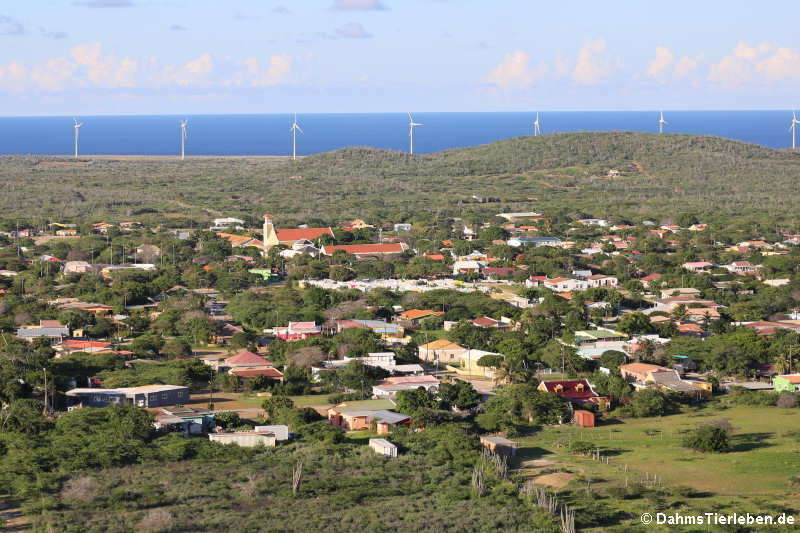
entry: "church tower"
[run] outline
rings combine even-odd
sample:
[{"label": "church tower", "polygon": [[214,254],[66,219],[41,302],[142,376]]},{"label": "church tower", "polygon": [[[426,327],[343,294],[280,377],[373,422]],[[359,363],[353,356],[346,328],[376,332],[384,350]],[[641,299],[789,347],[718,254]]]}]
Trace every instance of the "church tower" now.
[{"label": "church tower", "polygon": [[272,220],[272,215],[266,214],[264,215],[263,234],[263,243],[266,250],[273,246],[279,245],[279,241]]}]

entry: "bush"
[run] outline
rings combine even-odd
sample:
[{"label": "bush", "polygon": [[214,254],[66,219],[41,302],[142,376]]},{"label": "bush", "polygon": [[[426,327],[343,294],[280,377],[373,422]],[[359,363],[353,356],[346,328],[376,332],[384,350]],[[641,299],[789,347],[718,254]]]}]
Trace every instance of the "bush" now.
[{"label": "bush", "polygon": [[706,452],[726,452],[730,450],[729,433],[723,428],[711,425],[705,425],[697,428],[683,439],[683,446],[697,451]]},{"label": "bush", "polygon": [[216,424],[226,429],[231,429],[237,427],[241,424],[241,419],[239,414],[235,412],[231,411],[223,411],[215,414],[215,418]]},{"label": "bush", "polygon": [[778,400],[778,396],[775,392],[757,391],[749,391],[741,387],[731,387],[728,401],[736,405],[751,406],[775,406]]},{"label": "bush", "polygon": [[294,408],[294,401],[285,396],[273,396],[267,398],[262,402],[261,406],[268,416],[271,421],[276,415],[279,409],[284,408]]},{"label": "bush", "polygon": [[797,406],[797,399],[794,395],[790,394],[781,394],[776,402],[776,406],[780,408],[792,408]]},{"label": "bush", "polygon": [[653,389],[646,389],[635,393],[634,392],[631,402],[622,409],[622,413],[626,416],[639,418],[643,417],[662,416],[677,411],[677,403],[672,396],[660,391]]},{"label": "bush", "polygon": [[592,442],[586,441],[575,441],[571,443],[569,448],[571,453],[579,455],[587,455],[597,448]]},{"label": "bush", "polygon": [[358,401],[364,399],[360,393],[335,393],[337,394],[332,394],[327,397],[327,402],[333,404],[337,404],[348,401]]}]

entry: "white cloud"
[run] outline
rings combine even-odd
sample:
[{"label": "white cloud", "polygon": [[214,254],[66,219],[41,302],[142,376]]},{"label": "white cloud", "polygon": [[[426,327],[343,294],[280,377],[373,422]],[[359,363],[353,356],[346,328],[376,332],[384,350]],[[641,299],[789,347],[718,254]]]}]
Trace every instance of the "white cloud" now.
[{"label": "white cloud", "polygon": [[122,94],[123,90],[129,94],[131,89],[153,89],[172,88],[208,90],[215,87],[265,87],[291,83],[294,60],[305,61],[311,56],[294,56],[287,54],[276,54],[268,57],[262,62],[253,57],[242,60],[226,57],[218,62],[210,53],[206,52],[182,64],[163,64],[157,56],[140,58],[120,57],[105,51],[101,43],[88,43],[74,46],[66,56],[57,56],[44,59],[31,65],[15,62],[0,66],[0,90],[21,91],[36,91],[49,94],[81,88],[114,90],[116,94]]},{"label": "white cloud", "polygon": [[800,78],[800,55],[796,50],[785,47],[778,47],[771,52],[773,53],[760,61],[756,66],[756,71],[763,74],[768,81],[777,81],[787,79],[796,79]]},{"label": "white cloud", "polygon": [[91,85],[109,88],[132,87],[138,66],[136,61],[127,57],[120,59],[112,54],[103,53],[101,42],[91,44],[84,44],[73,47],[70,51],[70,56],[77,65],[85,70],[86,76]]},{"label": "white cloud", "polygon": [[610,75],[611,71],[611,67],[606,56],[606,43],[604,38],[599,38],[586,42],[579,52],[577,62],[571,76],[575,82],[585,85],[595,85]]},{"label": "white cloud", "polygon": [[58,91],[63,90],[73,77],[78,66],[72,61],[65,57],[50,58],[45,64],[35,66],[31,73],[31,81],[42,90],[49,91]]},{"label": "white cloud", "polygon": [[667,48],[663,46],[657,46],[655,58],[648,64],[647,75],[654,78],[658,77],[670,68],[674,63],[674,54]]},{"label": "white cloud", "polygon": [[523,89],[528,87],[533,83],[535,79],[545,74],[548,70],[547,66],[543,61],[531,68],[529,55],[522,51],[517,51],[505,54],[503,61],[487,76],[486,81],[504,90],[517,89]]},{"label": "white cloud", "polygon": [[266,71],[261,69],[259,61],[255,58],[247,58],[245,62],[250,79],[250,85],[257,87],[273,86],[288,82],[290,79],[292,59],[288,54],[270,56]]},{"label": "white cloud", "polygon": [[334,0],[333,9],[342,10],[383,10],[388,9],[378,0]]},{"label": "white cloud", "polygon": [[197,58],[189,61],[186,63],[172,75],[172,80],[180,86],[187,86],[192,85],[204,80],[214,70],[214,62],[210,54],[207,52]]},{"label": "white cloud", "polygon": [[94,8],[109,8],[130,7],[134,6],[133,0],[89,0],[87,1],[74,1],[72,5]]},{"label": "white cloud", "polygon": [[681,57],[674,66],[673,75],[675,79],[682,79],[698,69],[700,63],[703,59],[703,53],[693,57],[685,56]]},{"label": "white cloud", "polygon": [[359,22],[349,22],[339,27],[335,28],[331,38],[339,38],[360,39],[371,38],[372,36]]},{"label": "white cloud", "polygon": [[697,69],[703,57],[702,54],[692,57],[688,56],[684,56],[676,60],[676,55],[665,46],[656,46],[655,56],[650,62],[646,71],[647,76],[659,80],[662,84],[670,77],[675,80],[679,80],[686,77]]},{"label": "white cloud", "polygon": [[734,87],[746,84],[767,84],[776,82],[800,80],[800,53],[795,49],[770,43],[751,44],[741,40],[734,49],[732,54],[726,56],[710,67],[708,79],[727,87]]}]

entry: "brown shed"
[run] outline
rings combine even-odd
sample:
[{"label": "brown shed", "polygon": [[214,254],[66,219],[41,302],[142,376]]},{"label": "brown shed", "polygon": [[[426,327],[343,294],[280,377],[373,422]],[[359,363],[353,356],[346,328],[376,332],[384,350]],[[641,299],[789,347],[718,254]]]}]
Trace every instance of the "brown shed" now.
[{"label": "brown shed", "polygon": [[580,426],[585,427],[595,427],[595,416],[593,412],[585,410],[574,410],[574,423]]},{"label": "brown shed", "polygon": [[499,455],[514,456],[516,449],[516,444],[514,441],[498,436],[490,436],[480,436],[480,441],[483,446],[489,450]]}]

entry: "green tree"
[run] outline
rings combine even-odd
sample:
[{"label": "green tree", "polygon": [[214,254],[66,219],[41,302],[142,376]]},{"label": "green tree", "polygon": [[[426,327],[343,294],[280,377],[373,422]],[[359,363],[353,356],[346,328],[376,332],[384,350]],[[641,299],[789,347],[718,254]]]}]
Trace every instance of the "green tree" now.
[{"label": "green tree", "polygon": [[454,380],[441,382],[439,388],[438,395],[441,402],[444,406],[454,407],[460,410],[465,410],[475,408],[479,403],[480,397],[470,382],[455,379]]},{"label": "green tree", "polygon": [[413,416],[418,410],[431,409],[437,409],[441,406],[436,392],[420,387],[415,389],[399,391],[395,397],[396,410]]},{"label": "green tree", "polygon": [[649,333],[651,330],[651,324],[648,316],[639,312],[634,312],[630,313],[625,313],[620,319],[618,325],[618,329],[624,333],[635,334]]},{"label": "green tree", "polygon": [[701,425],[683,438],[683,444],[684,447],[698,451],[707,452],[726,452],[730,450],[730,442],[729,433],[725,428],[712,425]]},{"label": "green tree", "polygon": [[672,396],[655,389],[645,389],[634,393],[630,402],[623,409],[623,414],[630,417],[639,418],[661,416],[673,413],[677,410],[677,403]]},{"label": "green tree", "polygon": [[275,417],[279,409],[289,408],[288,409],[294,408],[294,402],[289,397],[283,396],[272,396],[263,400],[261,406],[271,420]]}]

